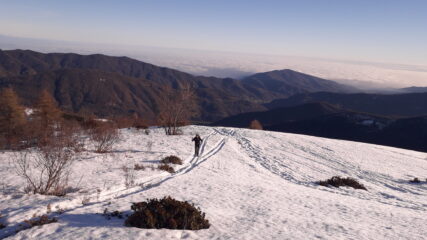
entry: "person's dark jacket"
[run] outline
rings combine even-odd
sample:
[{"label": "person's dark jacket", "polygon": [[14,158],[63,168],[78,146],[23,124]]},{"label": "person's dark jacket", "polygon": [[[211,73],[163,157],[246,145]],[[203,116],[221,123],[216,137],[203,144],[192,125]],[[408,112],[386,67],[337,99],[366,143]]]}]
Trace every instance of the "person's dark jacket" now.
[{"label": "person's dark jacket", "polygon": [[192,141],[194,141],[196,146],[200,146],[200,145],[203,140],[199,137],[201,136],[197,136],[193,138]]}]

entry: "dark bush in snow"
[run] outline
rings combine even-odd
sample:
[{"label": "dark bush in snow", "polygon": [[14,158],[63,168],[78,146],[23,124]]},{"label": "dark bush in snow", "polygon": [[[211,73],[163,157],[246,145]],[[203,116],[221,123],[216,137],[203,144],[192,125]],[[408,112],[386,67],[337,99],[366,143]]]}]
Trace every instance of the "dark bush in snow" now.
[{"label": "dark bush in snow", "polygon": [[2,215],[0,213],[0,229],[2,229],[6,227],[6,225],[2,223],[1,222]]},{"label": "dark bush in snow", "polygon": [[111,212],[106,208],[105,207],[103,214],[102,214],[107,220],[111,220],[113,218],[123,219],[123,213],[117,210]]},{"label": "dark bush in snow", "polygon": [[411,183],[420,183],[421,181],[417,178],[413,178],[415,179],[408,181]]},{"label": "dark bush in snow", "polygon": [[178,157],[173,155],[166,157],[165,158],[161,160],[161,163],[167,164],[171,163],[172,164],[177,164],[181,165],[182,164],[182,160]]},{"label": "dark bush in snow", "polygon": [[360,189],[367,190],[364,185],[361,184],[356,180],[352,178],[342,178],[338,176],[335,176],[331,178],[324,181],[321,181],[317,182],[317,184],[328,187],[330,185],[334,186],[335,187],[346,186],[351,187],[356,189]]},{"label": "dark bush in snow", "polygon": [[172,168],[174,167],[172,167],[167,164],[161,164],[163,165],[159,165],[158,169],[161,170],[166,171],[170,173],[174,173],[176,171]]},{"label": "dark bush in snow", "polygon": [[135,164],[134,166],[134,170],[145,170],[145,167],[143,165],[139,164]]},{"label": "dark bush in snow", "polygon": [[47,224],[54,223],[58,221],[57,219],[53,217],[51,219],[50,217],[46,215],[43,215],[39,217],[35,217],[29,220],[25,220],[24,222],[29,225],[30,229],[32,227],[39,226]]},{"label": "dark bush in snow", "polygon": [[200,209],[185,201],[180,201],[173,199],[170,197],[166,197],[160,200],[156,199],[150,199],[146,202],[133,203],[131,207],[134,213],[127,218],[124,225],[140,228],[146,228],[150,229],[155,228],[180,229],[195,230],[206,229],[210,227],[209,221],[205,218],[205,214],[200,211]]}]

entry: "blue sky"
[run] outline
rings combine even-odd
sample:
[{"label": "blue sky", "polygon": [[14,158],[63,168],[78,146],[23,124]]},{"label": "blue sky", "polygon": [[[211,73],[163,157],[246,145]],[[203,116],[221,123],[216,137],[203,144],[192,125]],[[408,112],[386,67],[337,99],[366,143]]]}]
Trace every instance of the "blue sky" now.
[{"label": "blue sky", "polygon": [[42,0],[1,0],[0,5],[0,34],[10,36],[124,45],[137,45],[191,49],[300,56],[383,62],[390,62],[427,65],[427,1],[421,0],[400,1],[388,0],[351,1],[341,0],[301,0],[297,1],[219,0],[212,1],[194,0],[153,0],[149,1],[117,0],[66,1]]}]

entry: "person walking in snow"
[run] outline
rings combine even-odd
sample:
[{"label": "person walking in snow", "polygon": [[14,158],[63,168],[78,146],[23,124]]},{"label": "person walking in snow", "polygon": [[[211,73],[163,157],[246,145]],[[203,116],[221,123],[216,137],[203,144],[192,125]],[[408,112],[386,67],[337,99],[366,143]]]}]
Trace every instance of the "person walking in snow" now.
[{"label": "person walking in snow", "polygon": [[203,141],[199,135],[200,134],[196,134],[196,136],[191,140],[195,142],[195,156],[199,156],[199,151],[201,142]]}]

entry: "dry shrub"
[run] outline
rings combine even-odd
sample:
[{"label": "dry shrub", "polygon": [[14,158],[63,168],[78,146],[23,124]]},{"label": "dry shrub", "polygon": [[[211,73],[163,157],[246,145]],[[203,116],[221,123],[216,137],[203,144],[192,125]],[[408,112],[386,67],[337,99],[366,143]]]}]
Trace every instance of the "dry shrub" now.
[{"label": "dry shrub", "polygon": [[94,142],[95,148],[95,152],[100,153],[105,153],[111,151],[115,143],[116,144],[120,139],[120,135],[118,130],[114,123],[108,122],[99,122],[94,128],[90,129],[89,130],[89,135],[90,139]]},{"label": "dry shrub", "polygon": [[170,229],[178,229],[195,230],[206,229],[210,227],[209,221],[205,218],[205,214],[200,209],[185,201],[180,201],[173,199],[170,197],[166,197],[160,200],[156,199],[150,199],[146,202],[133,203],[131,207],[134,213],[127,218],[124,225],[140,228],[155,229],[165,228]]},{"label": "dry shrub", "polygon": [[85,118],[81,123],[82,127],[87,131],[89,132],[93,129],[97,128],[102,122],[98,120],[97,120],[93,117],[87,117],[89,118]]},{"label": "dry shrub", "polygon": [[68,186],[68,179],[71,172],[71,167],[77,155],[76,151],[80,148],[79,141],[79,133],[74,126],[57,123],[56,129],[46,130],[46,134],[38,135],[37,143],[35,147],[30,150],[25,150],[21,151],[15,155],[14,161],[18,175],[26,180],[27,185],[25,191],[29,192],[48,195],[65,196]]},{"label": "dry shrub", "polygon": [[54,223],[58,221],[55,217],[50,217],[46,215],[43,215],[38,217],[38,216],[31,218],[33,219],[25,220],[24,223],[28,224],[28,227],[31,228],[37,226],[41,226],[47,224]]},{"label": "dry shrub", "polygon": [[166,164],[177,164],[182,165],[183,162],[182,161],[179,157],[172,155],[170,156],[168,156],[161,160],[161,163]]},{"label": "dry shrub", "polygon": [[145,167],[144,166],[139,164],[135,164],[134,169],[135,170],[145,170]]},{"label": "dry shrub", "polygon": [[117,210],[116,210],[112,212],[111,212],[106,208],[105,207],[103,214],[102,214],[107,220],[111,220],[113,218],[123,219],[123,213]]},{"label": "dry shrub", "polygon": [[148,152],[151,152],[152,151],[153,141],[150,140],[146,142],[146,148]]},{"label": "dry shrub", "polygon": [[[6,225],[0,222],[0,229],[2,229],[6,227]],[[0,219],[3,217],[0,213]]]},{"label": "dry shrub", "polygon": [[62,148],[61,146],[45,146],[45,147],[32,151],[20,151],[15,157],[15,163],[17,174],[21,177],[25,179],[27,185],[24,191],[29,192],[48,195],[63,196],[65,195],[68,187],[68,180],[74,159],[74,154],[71,150]]},{"label": "dry shrub", "polygon": [[129,128],[144,129],[148,128],[148,124],[141,118],[136,114],[134,114],[130,116],[126,116],[116,117],[112,118],[112,120],[116,125],[119,128]]},{"label": "dry shrub", "polygon": [[170,173],[174,173],[176,171],[172,168],[174,167],[172,167],[167,164],[162,164],[158,166],[158,169],[161,170],[166,171]]},{"label": "dry shrub", "polygon": [[[82,152],[84,149],[84,141],[82,140],[83,130],[79,124],[77,122],[73,121],[62,121],[57,127],[55,134],[56,134],[60,133],[62,136],[61,141],[64,141],[63,145],[68,149],[70,149],[74,151],[75,152]],[[50,139],[53,140],[57,140],[57,136],[54,137]]]},{"label": "dry shrub", "polygon": [[411,183],[421,183],[421,181],[417,178],[413,178],[415,179],[408,181]]},{"label": "dry shrub", "polygon": [[319,185],[327,187],[330,185],[335,187],[346,186],[351,187],[356,189],[360,189],[367,190],[365,186],[361,184],[356,180],[352,178],[342,178],[338,176],[335,176],[331,178],[324,181],[320,181],[316,183],[319,184]]},{"label": "dry shrub", "polygon": [[133,124],[133,127],[139,130],[142,130],[143,129],[145,134],[148,135],[149,135],[149,131],[148,128],[149,126],[147,122],[140,118],[138,118],[138,120],[137,118]]},{"label": "dry shrub", "polygon": [[129,188],[135,185],[135,178],[134,169],[131,168],[126,166],[122,166],[122,170],[124,175],[125,185],[126,188]]},{"label": "dry shrub", "polygon": [[249,126],[250,129],[262,130],[263,128],[261,124],[258,120],[255,120],[251,121],[251,122]]}]

